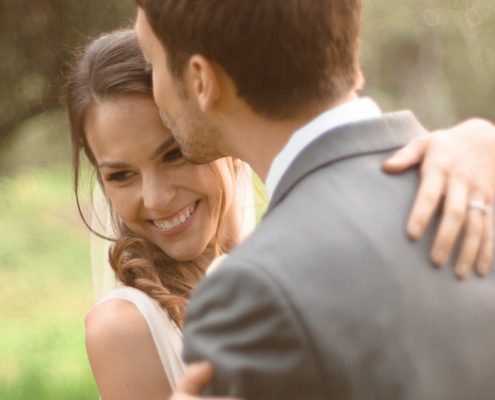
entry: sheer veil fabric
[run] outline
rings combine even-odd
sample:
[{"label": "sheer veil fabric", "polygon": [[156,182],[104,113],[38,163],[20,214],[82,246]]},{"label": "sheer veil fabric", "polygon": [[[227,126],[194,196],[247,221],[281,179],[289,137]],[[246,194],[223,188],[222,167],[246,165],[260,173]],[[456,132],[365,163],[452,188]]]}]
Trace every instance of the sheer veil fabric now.
[{"label": "sheer veil fabric", "polygon": [[[93,290],[96,302],[117,286],[115,275],[109,263],[108,258],[109,251],[112,243],[110,240],[106,240],[91,232],[90,239],[90,248]],[[110,238],[115,238],[115,233],[113,227],[110,209],[99,184],[96,184],[93,191],[93,209],[91,221],[91,228],[103,236]]]},{"label": "sheer veil fabric", "polygon": [[[131,302],[143,316],[149,327],[163,366],[171,387],[175,388],[184,371],[184,365],[181,358],[182,344],[182,333],[156,301],[137,289],[120,285],[116,280],[108,261],[108,253],[112,243],[92,233],[90,243],[93,286],[96,303],[100,304],[111,299],[120,299]],[[244,239],[254,228],[256,221],[255,199],[252,180],[252,171],[244,162],[237,178],[236,194],[239,205],[238,209],[241,232],[241,238]],[[109,207],[100,186],[96,184],[93,193],[93,211],[91,225],[93,230],[109,238],[115,237],[111,214]],[[219,264],[215,260],[213,264]]]}]

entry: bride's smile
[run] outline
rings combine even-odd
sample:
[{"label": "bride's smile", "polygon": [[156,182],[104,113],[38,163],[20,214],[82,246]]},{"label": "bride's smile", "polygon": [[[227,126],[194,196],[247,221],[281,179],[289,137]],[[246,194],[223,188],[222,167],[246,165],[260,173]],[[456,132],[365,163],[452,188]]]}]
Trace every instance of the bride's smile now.
[{"label": "bride's smile", "polygon": [[199,204],[200,200],[199,200],[187,206],[181,210],[181,211],[170,217],[162,219],[154,219],[150,221],[155,227],[159,229],[161,233],[165,236],[169,236],[181,233],[191,225],[193,216]]}]

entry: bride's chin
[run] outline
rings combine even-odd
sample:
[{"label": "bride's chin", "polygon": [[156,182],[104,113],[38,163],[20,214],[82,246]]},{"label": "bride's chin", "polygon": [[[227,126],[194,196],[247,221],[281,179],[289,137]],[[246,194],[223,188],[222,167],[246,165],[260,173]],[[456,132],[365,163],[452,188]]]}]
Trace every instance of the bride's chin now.
[{"label": "bride's chin", "polygon": [[161,251],[174,260],[180,262],[188,262],[193,260],[200,256],[202,252],[194,251],[182,250],[176,249],[175,251],[169,247],[163,245],[155,242],[155,245],[160,248]]},{"label": "bride's chin", "polygon": [[178,252],[168,252],[161,249],[173,259],[179,262],[189,262],[196,261],[199,263],[204,264],[205,267],[213,261],[215,254],[213,246],[207,246]]}]

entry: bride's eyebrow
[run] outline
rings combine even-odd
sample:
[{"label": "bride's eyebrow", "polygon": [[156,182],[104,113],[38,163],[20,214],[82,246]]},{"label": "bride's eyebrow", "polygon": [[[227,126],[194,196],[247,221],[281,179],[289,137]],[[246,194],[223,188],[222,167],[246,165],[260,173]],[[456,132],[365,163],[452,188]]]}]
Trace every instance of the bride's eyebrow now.
[{"label": "bride's eyebrow", "polygon": [[114,169],[119,169],[128,168],[129,166],[129,164],[122,162],[115,162],[107,161],[103,161],[97,165],[100,168],[105,168],[103,167]]},{"label": "bride's eyebrow", "polygon": [[160,156],[168,149],[173,145],[175,144],[175,141],[173,137],[170,137],[161,144],[153,153],[150,158],[152,160]]},{"label": "bride's eyebrow", "polygon": [[[161,144],[153,153],[150,157],[152,160],[162,155],[169,148],[176,143],[173,137],[170,137]],[[101,168],[107,167],[105,168],[119,169],[128,168],[130,165],[124,162],[103,161],[97,165]]]}]

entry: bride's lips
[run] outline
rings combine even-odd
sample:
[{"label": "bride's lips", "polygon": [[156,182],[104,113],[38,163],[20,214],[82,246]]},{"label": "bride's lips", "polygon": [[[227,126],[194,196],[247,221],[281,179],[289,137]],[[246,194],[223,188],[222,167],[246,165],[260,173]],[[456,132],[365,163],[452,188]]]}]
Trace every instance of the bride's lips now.
[{"label": "bride's lips", "polygon": [[163,220],[153,220],[149,222],[153,227],[156,232],[161,236],[165,237],[169,237],[181,234],[189,228],[193,224],[197,210],[200,204],[200,199],[185,208],[181,211],[175,214],[174,217]]}]

